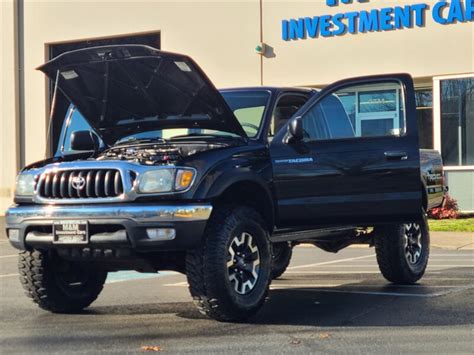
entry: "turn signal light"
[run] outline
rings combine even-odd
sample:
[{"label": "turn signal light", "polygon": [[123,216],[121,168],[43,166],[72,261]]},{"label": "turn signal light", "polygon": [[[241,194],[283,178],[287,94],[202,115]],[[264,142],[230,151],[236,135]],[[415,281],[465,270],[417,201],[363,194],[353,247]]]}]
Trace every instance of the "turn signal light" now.
[{"label": "turn signal light", "polygon": [[192,184],[194,176],[194,172],[191,170],[178,170],[177,172],[175,189],[179,191],[179,190],[183,190],[187,188]]}]

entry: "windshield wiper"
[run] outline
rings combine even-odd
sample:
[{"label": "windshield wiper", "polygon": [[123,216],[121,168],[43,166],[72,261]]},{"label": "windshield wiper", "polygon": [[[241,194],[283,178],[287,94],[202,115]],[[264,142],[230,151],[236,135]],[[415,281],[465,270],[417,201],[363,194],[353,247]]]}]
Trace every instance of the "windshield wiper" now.
[{"label": "windshield wiper", "polygon": [[194,137],[209,138],[240,138],[240,137],[229,134],[229,135],[216,134],[202,133],[189,133],[189,134],[174,136],[170,138],[170,140],[186,138],[190,137],[190,138]]},{"label": "windshield wiper", "polygon": [[139,143],[156,142],[165,143],[168,141],[167,140],[161,137],[151,138],[152,137],[146,138],[141,138],[131,137],[127,139],[119,142],[114,145],[116,146],[123,145],[127,145],[131,143]]}]

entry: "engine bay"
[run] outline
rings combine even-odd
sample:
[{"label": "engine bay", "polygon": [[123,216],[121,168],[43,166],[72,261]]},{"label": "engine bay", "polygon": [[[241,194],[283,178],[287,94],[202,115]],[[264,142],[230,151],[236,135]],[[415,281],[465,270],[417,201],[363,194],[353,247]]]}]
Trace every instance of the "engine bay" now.
[{"label": "engine bay", "polygon": [[159,144],[153,143],[151,144],[143,144],[111,147],[100,154],[97,160],[119,160],[135,162],[145,165],[169,165],[174,164],[181,159],[201,152],[225,147],[229,144],[217,143],[167,144]]}]

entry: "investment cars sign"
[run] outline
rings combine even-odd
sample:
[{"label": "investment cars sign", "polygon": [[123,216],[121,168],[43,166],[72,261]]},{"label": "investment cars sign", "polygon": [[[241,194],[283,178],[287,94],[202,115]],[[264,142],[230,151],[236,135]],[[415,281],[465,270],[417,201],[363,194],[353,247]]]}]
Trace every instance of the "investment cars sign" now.
[{"label": "investment cars sign", "polygon": [[[347,33],[354,34],[360,33],[389,31],[417,27],[424,27],[428,16],[437,24],[446,25],[474,21],[474,0],[454,0],[448,1],[440,0],[429,4],[421,3],[410,5],[379,8],[368,11],[361,11],[343,12],[335,14],[307,17],[287,19],[282,20],[282,40],[296,40],[323,37],[341,36]],[[327,6],[339,6],[339,0],[325,0]],[[354,0],[340,0],[342,4],[350,4]],[[368,0],[356,0],[360,2],[368,2]]]}]

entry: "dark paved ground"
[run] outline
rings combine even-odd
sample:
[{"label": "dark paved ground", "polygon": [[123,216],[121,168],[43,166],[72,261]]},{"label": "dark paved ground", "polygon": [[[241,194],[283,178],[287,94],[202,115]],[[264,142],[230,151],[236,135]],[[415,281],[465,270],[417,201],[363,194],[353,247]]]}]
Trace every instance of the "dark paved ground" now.
[{"label": "dark paved ground", "polygon": [[161,276],[135,274],[130,272],[112,274],[101,296],[85,313],[76,315],[53,315],[36,308],[24,295],[17,277],[15,252],[1,235],[0,240],[0,353],[139,352],[142,346],[160,346],[164,352],[175,353],[197,352],[218,353],[252,352],[257,353],[314,353],[321,352],[398,353],[428,352],[433,353],[474,353],[474,252],[433,249],[428,273],[419,285],[404,287],[391,286],[379,275],[372,248],[350,248],[336,255],[325,253],[311,247],[298,247],[290,268],[283,278],[273,283],[269,299],[263,309],[251,322],[243,324],[226,324],[205,319],[194,309],[187,291],[185,279],[182,275],[167,273]]}]

